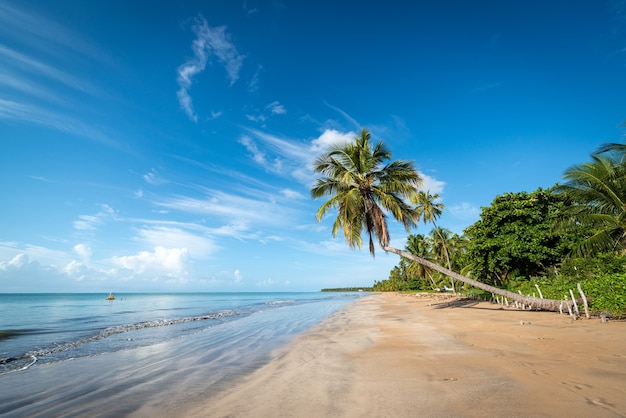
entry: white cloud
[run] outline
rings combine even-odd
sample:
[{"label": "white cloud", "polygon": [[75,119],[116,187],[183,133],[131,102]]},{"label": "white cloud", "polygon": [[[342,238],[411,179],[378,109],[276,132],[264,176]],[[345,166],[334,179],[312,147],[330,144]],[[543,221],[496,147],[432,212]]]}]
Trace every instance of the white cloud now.
[{"label": "white cloud", "polygon": [[421,188],[422,190],[431,192],[431,194],[440,194],[444,191],[445,182],[435,179],[435,178],[420,172],[423,179],[423,184]]},{"label": "white cloud", "polygon": [[0,242],[0,260],[5,259],[11,259],[19,255],[25,255],[27,260],[34,260],[44,265],[60,265],[68,262],[72,259],[65,252],[35,245],[4,241],[5,242]]},{"label": "white cloud", "polygon": [[243,276],[239,269],[236,269],[234,272],[234,279],[235,283],[239,284],[240,283],[243,281]]},{"label": "white cloud", "polygon": [[156,248],[174,247],[175,248],[183,248],[187,251],[194,257],[206,257],[216,252],[218,247],[211,239],[205,236],[196,235],[178,228],[160,226],[158,227],[141,229],[138,233],[138,240],[145,242]]},{"label": "white cloud", "polygon": [[15,256],[11,259],[12,260],[0,262],[0,270],[17,270],[21,269],[30,264],[29,257],[25,254],[22,253]]},{"label": "white cloud", "polygon": [[74,252],[82,258],[84,259],[88,259],[90,258],[92,254],[92,250],[90,246],[86,244],[78,244],[73,247]]},{"label": "white cloud", "polygon": [[310,150],[313,153],[318,154],[327,150],[330,146],[335,145],[339,145],[348,143],[354,141],[356,134],[352,132],[342,133],[336,130],[332,129],[328,129],[323,132],[319,137],[311,141],[311,145]]},{"label": "white cloud", "polygon": [[159,246],[154,248],[154,251],[142,251],[135,255],[125,256],[116,256],[110,260],[116,265],[140,275],[147,274],[160,276],[161,275],[186,275],[186,267],[189,257],[187,248],[167,248]]},{"label": "white cloud", "polygon": [[177,95],[180,104],[191,120],[197,121],[197,116],[194,111],[192,100],[188,90],[192,87],[194,77],[205,70],[207,61],[213,56],[217,57],[218,61],[225,66],[231,87],[237,81],[244,56],[239,54],[235,46],[226,32],[226,27],[210,27],[204,18],[200,16],[196,19],[196,23],[192,29],[196,36],[192,43],[192,50],[194,55],[178,68],[178,73],[177,80],[179,87]]},{"label": "white cloud", "polygon": [[74,279],[78,281],[82,281],[88,278],[91,274],[92,270],[84,264],[75,260],[73,260],[64,267],[63,272]]}]

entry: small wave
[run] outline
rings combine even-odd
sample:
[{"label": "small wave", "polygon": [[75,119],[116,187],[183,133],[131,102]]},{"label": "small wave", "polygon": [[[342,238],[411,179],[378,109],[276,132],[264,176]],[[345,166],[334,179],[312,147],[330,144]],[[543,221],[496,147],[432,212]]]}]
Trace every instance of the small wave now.
[{"label": "small wave", "polygon": [[295,300],[279,300],[277,301],[271,301],[265,302],[265,304],[270,305],[277,305],[286,304],[295,303]]},{"label": "small wave", "polygon": [[[182,324],[197,321],[212,320],[230,317],[243,314],[232,310],[228,310],[204,315],[173,319],[162,319],[109,327],[102,330],[96,334],[77,340],[58,344],[53,347],[35,350],[18,357],[0,358],[0,374],[13,371],[25,370],[37,362],[38,357],[42,357],[49,355],[66,351],[79,347],[85,344],[105,339],[110,336],[143,329]],[[31,360],[29,364],[23,365],[27,360]],[[9,331],[5,329],[3,332]],[[5,369],[9,366],[9,370]]]}]

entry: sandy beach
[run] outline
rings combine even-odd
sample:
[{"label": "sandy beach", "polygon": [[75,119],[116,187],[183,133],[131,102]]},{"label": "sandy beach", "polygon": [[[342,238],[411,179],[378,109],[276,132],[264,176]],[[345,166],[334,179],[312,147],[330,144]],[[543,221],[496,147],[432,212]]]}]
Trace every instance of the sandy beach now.
[{"label": "sandy beach", "polygon": [[[416,295],[383,294],[366,297],[342,309],[274,353],[271,361],[250,374],[234,380],[230,385],[200,401],[196,399],[177,411],[178,415],[190,417],[620,417],[626,416],[626,322],[581,319],[577,321],[557,313],[518,311],[483,302],[446,300]],[[164,410],[156,402],[135,410],[134,416],[163,416]]]}]

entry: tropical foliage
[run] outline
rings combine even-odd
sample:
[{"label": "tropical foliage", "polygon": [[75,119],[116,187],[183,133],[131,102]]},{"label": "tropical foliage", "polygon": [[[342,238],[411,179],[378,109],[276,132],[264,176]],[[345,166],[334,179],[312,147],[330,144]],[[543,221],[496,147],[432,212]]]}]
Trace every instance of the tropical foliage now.
[{"label": "tropical foliage", "polygon": [[568,198],[568,206],[564,212],[565,218],[560,226],[560,230],[565,230],[569,227],[583,225],[589,235],[577,245],[575,249],[577,255],[590,255],[598,252],[607,251],[624,252],[626,244],[626,166],[625,161],[626,147],[604,146],[600,152],[591,156],[592,161],[575,166],[565,171],[564,178],[569,180],[555,191]]},{"label": "tropical foliage", "polygon": [[[546,190],[540,188],[532,192],[506,193],[495,198],[490,206],[483,208],[479,220],[464,231],[462,251],[457,252],[442,228],[436,227],[427,238],[422,235],[408,237],[406,250],[428,260],[442,264],[445,251],[432,245],[445,242],[452,268],[479,281],[537,297],[541,288],[543,298],[562,299],[580,284],[591,300],[590,307],[596,312],[603,312],[620,317],[626,317],[626,144],[606,144],[590,156],[589,162],[573,166],[564,173],[565,183]],[[409,283],[415,280],[424,282],[425,270],[438,283],[432,271],[423,267],[417,268],[403,261],[407,268],[404,280]],[[430,209],[435,216],[424,216],[428,211],[424,208],[420,214],[420,220],[433,222],[444,209],[439,206],[440,211]],[[382,290],[389,286],[388,279],[375,283],[374,289]],[[393,288],[401,288],[396,274]],[[419,195],[422,201],[427,200],[429,193]]]},{"label": "tropical foliage", "polygon": [[570,251],[572,244],[578,237],[571,230],[569,234],[559,234],[553,233],[554,226],[564,208],[564,197],[540,188],[533,192],[507,193],[494,199],[491,205],[482,209],[480,220],[465,230],[465,235],[469,242],[468,249],[468,257],[474,277],[484,282],[501,286],[507,284],[512,277],[530,277],[540,275],[551,269],[555,268]]}]

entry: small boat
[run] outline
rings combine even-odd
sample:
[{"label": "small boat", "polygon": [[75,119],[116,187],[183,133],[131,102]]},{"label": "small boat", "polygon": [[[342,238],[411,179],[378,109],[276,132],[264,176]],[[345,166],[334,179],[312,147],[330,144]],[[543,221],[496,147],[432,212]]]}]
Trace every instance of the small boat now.
[{"label": "small boat", "polygon": [[115,297],[111,291],[110,293],[106,298],[105,300],[110,300],[108,301],[115,300]]}]

